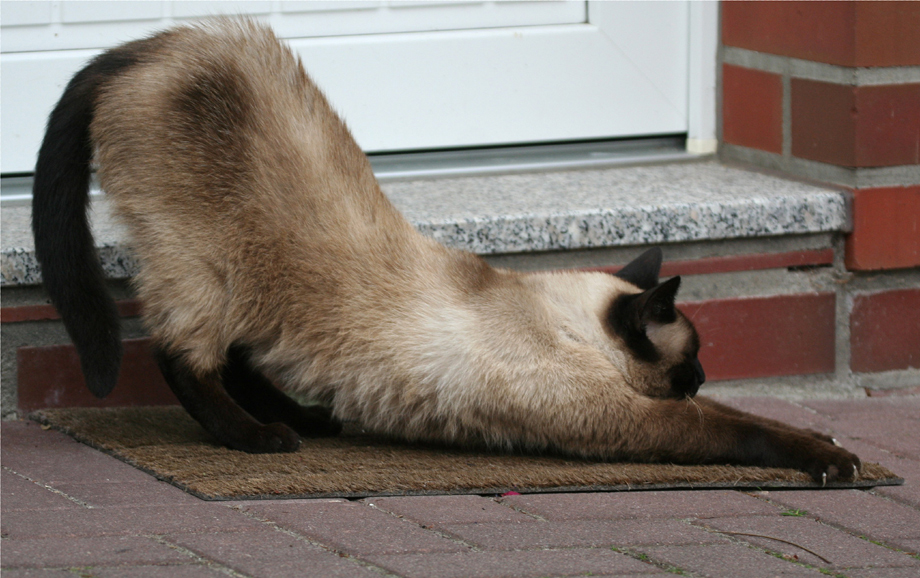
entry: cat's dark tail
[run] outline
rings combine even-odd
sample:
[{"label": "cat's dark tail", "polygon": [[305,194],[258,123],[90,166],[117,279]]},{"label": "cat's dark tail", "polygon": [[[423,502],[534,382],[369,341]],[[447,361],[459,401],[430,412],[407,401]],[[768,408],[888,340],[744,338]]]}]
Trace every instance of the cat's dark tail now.
[{"label": "cat's dark tail", "polygon": [[52,302],[59,312],[79,355],[88,390],[98,397],[104,397],[113,389],[118,377],[122,355],[119,316],[114,302],[106,289],[103,271],[96,252],[87,216],[93,147],[90,131],[97,96],[105,83],[138,61],[138,53],[124,48],[99,55],[71,80],[51,114],[39,153],[34,178],[32,223],[36,255],[42,269],[43,282]]}]

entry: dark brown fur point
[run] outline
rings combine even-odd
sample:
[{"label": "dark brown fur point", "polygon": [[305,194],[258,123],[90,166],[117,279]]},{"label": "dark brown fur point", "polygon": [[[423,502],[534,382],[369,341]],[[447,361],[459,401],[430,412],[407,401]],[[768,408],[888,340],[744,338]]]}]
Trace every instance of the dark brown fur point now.
[{"label": "dark brown fur point", "polygon": [[[697,358],[699,340],[690,322],[673,306],[679,278],[659,283],[661,251],[649,250],[614,276],[597,273],[546,273],[526,275],[490,267],[476,255],[450,250],[418,234],[381,193],[366,158],[293,54],[267,29],[251,22],[222,20],[197,27],[184,27],[102,54],[75,77],[52,116],[36,171],[34,231],[47,285],[76,343],[92,390],[105,395],[118,372],[117,318],[106,313],[110,306],[92,250],[85,211],[90,154],[94,150],[102,186],[131,233],[141,271],[135,281],[161,369],[185,409],[223,444],[249,452],[291,451],[303,436],[336,434],[342,420],[355,420],[368,430],[405,439],[534,451],[552,450],[595,458],[688,463],[732,463],[799,468],[818,479],[854,476],[860,461],[824,436],[750,416],[693,395],[706,378]],[[275,386],[324,402],[326,408],[301,408]],[[81,278],[89,279],[75,298],[66,291]]]}]

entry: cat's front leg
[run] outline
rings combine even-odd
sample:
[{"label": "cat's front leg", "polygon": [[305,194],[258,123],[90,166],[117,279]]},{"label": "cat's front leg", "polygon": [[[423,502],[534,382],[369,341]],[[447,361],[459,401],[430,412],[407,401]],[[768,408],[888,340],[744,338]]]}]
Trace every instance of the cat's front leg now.
[{"label": "cat's front leg", "polygon": [[[754,466],[791,468],[806,472],[818,483],[852,479],[858,475],[861,460],[851,452],[815,437],[804,431],[788,427],[777,427],[764,422],[763,418],[753,418],[741,412],[735,414],[722,411],[713,405],[705,404],[694,407],[684,401],[652,399],[646,398],[644,405],[644,436],[636,436],[637,442],[632,450],[656,456],[658,460],[679,463],[723,463]],[[642,448],[643,443],[651,446]]]},{"label": "cat's front leg", "polygon": [[779,421],[742,411],[716,401],[710,398],[696,395],[690,403],[695,403],[701,406],[705,406],[717,411],[773,427],[797,431],[811,436],[830,444],[839,445],[836,439],[830,435],[807,428],[799,428]]}]

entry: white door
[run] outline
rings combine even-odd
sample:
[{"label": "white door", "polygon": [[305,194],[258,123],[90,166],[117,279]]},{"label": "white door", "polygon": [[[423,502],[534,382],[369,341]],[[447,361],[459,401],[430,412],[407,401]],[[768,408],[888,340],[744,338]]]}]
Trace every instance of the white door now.
[{"label": "white door", "polygon": [[71,76],[101,49],[142,36],[176,22],[185,22],[211,14],[250,14],[269,23],[302,56],[305,66],[352,129],[360,145],[368,152],[399,151],[688,133],[688,37],[691,10],[688,2],[487,2],[457,0],[437,2],[82,2],[3,2],[1,18],[2,173],[31,173],[48,113]]}]

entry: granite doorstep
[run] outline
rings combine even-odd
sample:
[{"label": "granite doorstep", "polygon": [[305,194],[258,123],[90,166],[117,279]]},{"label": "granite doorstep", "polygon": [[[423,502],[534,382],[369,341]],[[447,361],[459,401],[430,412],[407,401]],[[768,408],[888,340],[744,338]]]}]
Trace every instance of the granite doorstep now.
[{"label": "granite doorstep", "polygon": [[[848,228],[847,197],[842,192],[710,162],[604,169],[383,183],[382,189],[417,229],[449,246],[483,254],[579,249],[660,243],[842,231]],[[29,222],[30,207],[10,207],[3,210],[0,249],[0,287],[40,283],[40,270],[35,260]],[[106,274],[114,279],[135,275],[138,266],[128,247],[126,230],[114,222],[105,198],[93,201],[92,221]]]}]

